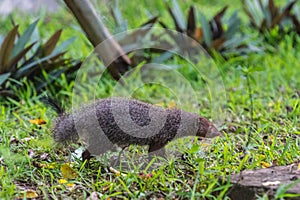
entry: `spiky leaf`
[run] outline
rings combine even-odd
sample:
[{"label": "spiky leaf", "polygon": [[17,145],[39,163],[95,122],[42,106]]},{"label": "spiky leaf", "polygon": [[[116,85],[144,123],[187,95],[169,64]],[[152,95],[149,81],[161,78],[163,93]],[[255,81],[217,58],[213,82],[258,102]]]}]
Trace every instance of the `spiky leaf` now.
[{"label": "spiky leaf", "polygon": [[23,50],[25,46],[29,41],[33,33],[36,28],[37,24],[39,20],[36,20],[36,21],[29,25],[27,29],[24,32],[18,39],[17,43],[14,46],[11,54],[11,58],[15,57],[18,54]]},{"label": "spiky leaf", "polygon": [[214,16],[213,20],[210,21],[210,26],[212,33],[212,39],[216,39],[221,37],[223,33],[223,30],[222,21],[221,21],[223,16],[225,13],[228,7],[229,6],[226,6]]},{"label": "spiky leaf", "polygon": [[168,5],[168,10],[172,17],[177,31],[181,32],[186,29],[186,24],[184,16],[178,3],[176,0],[173,0],[172,2],[173,6],[171,9]]},{"label": "spiky leaf", "polygon": [[20,60],[21,59],[25,56],[28,51],[32,49],[32,47],[36,44],[34,43],[33,43],[27,47],[24,49],[23,49],[9,61],[8,66],[11,66],[11,70],[12,72],[16,70],[17,66],[17,64]]},{"label": "spiky leaf", "polygon": [[210,28],[209,23],[206,18],[201,12],[200,14],[200,20],[202,28],[204,40],[207,46],[211,46],[212,38],[212,33]]},{"label": "spiky leaf", "polygon": [[110,11],[114,19],[117,26],[117,30],[114,32],[119,33],[127,30],[127,21],[123,19],[122,14],[117,3],[113,3],[115,4],[111,7]]},{"label": "spiky leaf", "polygon": [[0,74],[0,86],[10,77],[11,73],[9,71],[8,73]]},{"label": "spiky leaf", "polygon": [[234,35],[240,28],[241,21],[239,17],[238,18],[238,13],[236,10],[231,16],[228,21],[228,28],[226,32],[224,34],[225,37],[228,38],[232,37],[232,35]]},{"label": "spiky leaf", "polygon": [[63,51],[64,51],[75,41],[76,37],[75,35],[74,37],[72,37],[64,41],[57,46],[53,52],[53,54],[57,54]]},{"label": "spiky leaf", "polygon": [[53,34],[50,38],[45,44],[43,47],[43,52],[44,54],[42,55],[46,56],[50,55],[52,53],[56,46],[60,38],[62,31],[62,29],[59,30]]},{"label": "spiky leaf", "polygon": [[6,72],[10,70],[9,69],[10,66],[7,65],[9,61],[10,56],[14,45],[15,37],[16,39],[18,29],[18,25],[17,25],[10,31],[4,40],[1,47],[0,52],[0,73]]},{"label": "spiky leaf", "polygon": [[273,20],[271,26],[271,28],[275,28],[273,27],[277,25],[287,16],[288,16],[296,2],[296,0],[293,1],[288,4],[288,5],[281,14],[274,19]]},{"label": "spiky leaf", "polygon": [[195,10],[193,6],[191,6],[188,13],[187,28],[187,33],[189,36],[193,36],[196,28],[196,23],[195,18],[196,18],[195,14]]},{"label": "spiky leaf", "polygon": [[39,65],[48,60],[52,59],[58,55],[55,55],[51,54],[51,55],[44,57],[40,59],[36,59],[31,62],[27,63],[29,64],[24,65],[21,67],[20,68],[14,76],[14,78],[18,78],[17,79],[21,78],[25,76],[27,76],[35,70]]}]

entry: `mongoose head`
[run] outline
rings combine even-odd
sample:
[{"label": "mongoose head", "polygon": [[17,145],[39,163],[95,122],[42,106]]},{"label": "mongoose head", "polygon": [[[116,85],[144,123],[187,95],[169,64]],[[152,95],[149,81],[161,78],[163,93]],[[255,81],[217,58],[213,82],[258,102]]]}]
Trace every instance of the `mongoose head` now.
[{"label": "mongoose head", "polygon": [[197,133],[197,136],[202,137],[212,138],[217,136],[221,136],[224,135],[220,132],[218,130],[211,122],[206,119],[202,117],[199,117],[199,125]]}]

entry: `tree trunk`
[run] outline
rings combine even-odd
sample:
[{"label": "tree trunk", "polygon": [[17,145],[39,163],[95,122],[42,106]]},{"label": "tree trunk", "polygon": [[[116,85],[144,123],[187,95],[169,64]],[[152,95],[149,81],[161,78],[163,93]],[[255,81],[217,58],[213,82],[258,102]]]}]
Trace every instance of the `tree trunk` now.
[{"label": "tree trunk", "polygon": [[[93,6],[89,0],[64,0],[65,3],[71,11],[76,18],[82,28],[86,34],[89,40],[96,49],[94,49],[104,63],[106,67],[107,66],[110,73],[114,79],[118,80],[122,74],[124,74],[128,69],[131,62],[127,55],[124,52],[122,48],[114,39],[106,27],[101,18],[97,13],[93,7]],[[106,45],[100,48],[96,48],[97,46],[107,39]]]},{"label": "tree trunk", "polygon": [[231,175],[231,181],[232,187],[229,191],[229,197],[232,199],[252,200],[257,199],[257,195],[262,196],[263,194],[267,194],[269,198],[273,199],[276,195],[276,191],[283,185],[287,186],[290,185],[290,187],[287,187],[284,193],[289,195],[284,196],[284,199],[291,199],[300,200],[300,171],[299,167],[300,163],[295,163],[290,165],[284,166],[277,166],[263,169],[251,170],[245,170],[238,174]]}]

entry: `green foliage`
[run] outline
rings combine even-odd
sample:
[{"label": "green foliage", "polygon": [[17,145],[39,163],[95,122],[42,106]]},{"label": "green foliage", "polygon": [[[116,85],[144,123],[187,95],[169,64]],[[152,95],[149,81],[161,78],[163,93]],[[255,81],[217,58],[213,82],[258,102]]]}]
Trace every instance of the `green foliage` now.
[{"label": "green foliage", "polygon": [[[78,61],[64,58],[66,52],[66,48],[74,41],[75,37],[66,40],[59,45],[57,44],[61,36],[62,30],[59,30],[52,35],[45,43],[41,43],[39,38],[32,38],[34,32],[36,31],[38,20],[29,25],[22,35],[18,30],[19,26],[15,25],[7,35],[3,39],[0,50],[0,96],[8,97],[16,97],[11,89],[15,86],[20,87],[23,79],[33,82],[36,91],[40,91],[58,77],[64,72],[68,72],[76,70],[78,67]],[[49,78],[45,79],[44,74],[45,72]]]},{"label": "green foliage", "polygon": [[[146,22],[142,23],[138,26],[136,30],[128,30],[128,26],[127,22],[123,17],[121,11],[120,12],[118,1],[112,1],[115,3],[111,5],[110,12],[115,22],[114,33],[120,35],[117,35],[116,39],[123,49],[138,49],[137,51],[133,51],[129,52],[130,54],[130,59],[132,62],[132,66],[136,66],[145,60],[150,60],[151,56],[147,53],[147,49],[143,50],[139,50],[141,43],[146,42],[149,38],[153,38],[148,41],[148,42],[152,41],[152,46],[154,46],[161,41],[157,40],[154,40],[153,37],[155,37],[152,28],[156,23],[159,17],[155,16],[151,16]],[[122,37],[119,33],[123,34],[123,36]]]},{"label": "green foliage", "polygon": [[[227,10],[228,6],[223,7],[220,11],[217,12],[212,19],[208,20],[204,14],[201,11],[197,17],[195,9],[192,5],[189,9],[186,21],[177,1],[173,0],[173,7],[167,6],[174,23],[176,31],[186,34],[198,42],[212,55],[216,52],[220,53],[223,56],[228,58],[233,56],[240,55],[248,54],[252,52],[257,52],[261,50],[257,47],[255,43],[251,41],[251,37],[247,36],[241,34],[240,25],[241,27],[241,20],[239,19],[237,11],[232,14],[226,21],[223,18]],[[165,28],[169,28],[165,23],[161,22],[159,23]],[[193,44],[188,44],[188,48],[193,48]],[[201,27],[198,27],[197,18],[201,24]],[[174,38],[175,42],[178,38]]]},{"label": "green foliage", "polygon": [[297,0],[290,1],[282,8],[276,7],[274,0],[263,1],[261,0],[241,0],[242,5],[245,12],[250,20],[251,26],[257,30],[267,38],[265,39],[273,44],[276,44],[278,40],[282,38],[282,35],[287,34],[293,32],[300,33],[300,24],[298,20],[296,15],[292,11],[296,4]]}]

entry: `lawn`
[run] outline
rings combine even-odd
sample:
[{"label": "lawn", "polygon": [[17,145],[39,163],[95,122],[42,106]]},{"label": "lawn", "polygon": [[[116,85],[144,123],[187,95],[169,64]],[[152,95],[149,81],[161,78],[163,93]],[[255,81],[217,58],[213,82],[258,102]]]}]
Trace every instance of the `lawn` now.
[{"label": "lawn", "polygon": [[[300,160],[300,102],[300,47],[299,36],[285,35],[277,44],[276,48],[272,48],[267,44],[262,45],[267,51],[237,57],[209,59],[217,71],[218,78],[206,77],[196,69],[206,66],[206,61],[195,63],[196,67],[178,55],[164,63],[173,68],[159,71],[159,77],[176,77],[170,79],[176,90],[157,84],[146,84],[141,87],[136,86],[144,82],[137,71],[128,79],[124,88],[105,73],[99,81],[96,97],[103,98],[124,94],[129,90],[134,98],[165,107],[177,106],[185,110],[204,116],[217,124],[220,131],[224,133],[223,137],[199,140],[192,138],[178,139],[167,146],[167,151],[171,155],[169,159],[158,158],[134,163],[145,154],[145,148],[131,145],[120,158],[128,167],[119,166],[115,164],[117,154],[111,152],[83,163],[79,152],[83,149],[80,143],[64,146],[55,144],[50,131],[57,114],[39,100],[47,93],[56,97],[68,112],[72,109],[73,86],[77,83],[74,79],[69,81],[64,73],[57,79],[55,85],[49,85],[43,93],[37,93],[31,82],[24,81],[19,83],[24,87],[13,89],[19,99],[1,99],[0,116],[0,199],[24,199],[32,197],[39,199],[93,199],[230,199],[227,195],[231,185],[226,181],[230,175],[248,169],[256,169],[289,164]],[[14,21],[20,25],[21,32],[39,16],[39,24],[40,38],[49,38],[56,30],[63,28],[62,41],[76,35],[76,39],[69,47],[66,56],[86,60],[94,48],[86,38],[73,16],[64,8],[55,13],[49,14],[42,13],[28,14],[13,13]],[[120,4],[120,8],[130,28],[136,28],[147,20],[149,13],[154,15],[158,14],[170,25],[172,21],[161,1],[142,1],[137,7],[135,0],[125,5]],[[179,2],[185,12],[192,3],[210,17],[225,5],[219,1],[197,1],[187,0]],[[114,23],[104,2],[95,6],[100,10],[110,31],[114,33]],[[0,35],[5,35],[12,27],[9,19],[1,17]],[[83,103],[93,97],[92,89],[83,88]],[[241,2],[230,0],[229,13],[241,8]],[[187,83],[193,94],[180,82],[178,76]],[[241,19],[247,23],[247,16],[240,10]],[[46,124],[39,124],[36,119],[43,119]],[[284,194],[284,190],[276,196],[279,200]],[[210,88],[209,80],[218,84],[212,84],[216,88]],[[268,196],[261,196],[257,199],[268,199]],[[216,104],[220,110],[213,110]]]}]

